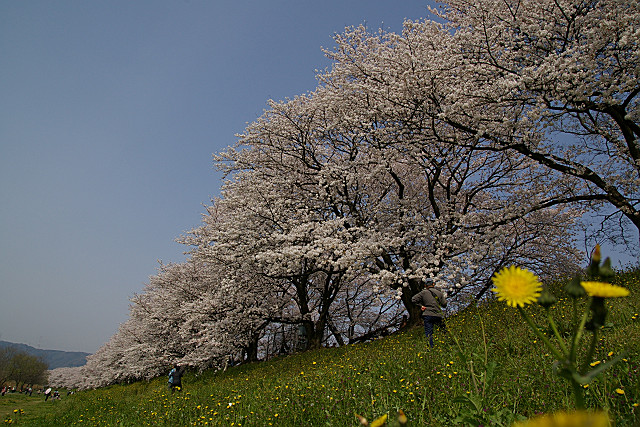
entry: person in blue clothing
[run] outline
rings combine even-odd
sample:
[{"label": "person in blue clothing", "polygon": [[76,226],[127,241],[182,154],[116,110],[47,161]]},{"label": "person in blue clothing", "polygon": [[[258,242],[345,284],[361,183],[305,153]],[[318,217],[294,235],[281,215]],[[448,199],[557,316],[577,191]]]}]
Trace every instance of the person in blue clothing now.
[{"label": "person in blue clothing", "polygon": [[425,283],[425,288],[417,294],[412,297],[412,303],[421,307],[425,333],[426,338],[429,342],[430,347],[434,347],[433,340],[434,326],[443,326],[443,316],[442,307],[446,307],[447,303],[445,294],[441,291],[434,287],[433,282],[428,279]]},{"label": "person in blue clothing", "polygon": [[178,391],[182,389],[181,379],[184,373],[185,369],[186,368],[175,365],[171,370],[169,374],[168,382],[168,386],[171,392]]}]

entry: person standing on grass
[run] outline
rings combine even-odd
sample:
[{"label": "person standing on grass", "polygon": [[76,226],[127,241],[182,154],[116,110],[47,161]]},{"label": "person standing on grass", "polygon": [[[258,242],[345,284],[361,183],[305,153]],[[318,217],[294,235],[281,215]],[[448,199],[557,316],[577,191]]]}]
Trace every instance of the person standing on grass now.
[{"label": "person standing on grass", "polygon": [[176,390],[180,391],[182,387],[181,378],[184,374],[185,368],[175,365],[171,372],[170,370],[168,383],[169,389],[173,392]]},{"label": "person standing on grass", "polygon": [[434,346],[433,339],[433,333],[435,325],[443,326],[443,318],[442,307],[446,307],[447,303],[445,294],[441,291],[435,288],[432,281],[426,279],[424,289],[412,297],[412,303],[421,307],[423,321],[426,339],[428,340],[431,348]]}]

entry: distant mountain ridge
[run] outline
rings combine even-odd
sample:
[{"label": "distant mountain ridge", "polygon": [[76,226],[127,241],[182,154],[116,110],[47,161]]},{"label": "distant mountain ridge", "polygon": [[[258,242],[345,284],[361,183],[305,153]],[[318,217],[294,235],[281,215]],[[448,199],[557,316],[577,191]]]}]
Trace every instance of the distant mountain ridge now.
[{"label": "distant mountain ridge", "polygon": [[0,340],[0,348],[13,347],[30,355],[40,357],[47,363],[49,370],[62,367],[79,367],[86,364],[86,357],[90,355],[90,353],[80,352],[71,352],[56,350],[48,350],[35,348],[26,344],[14,343]]}]

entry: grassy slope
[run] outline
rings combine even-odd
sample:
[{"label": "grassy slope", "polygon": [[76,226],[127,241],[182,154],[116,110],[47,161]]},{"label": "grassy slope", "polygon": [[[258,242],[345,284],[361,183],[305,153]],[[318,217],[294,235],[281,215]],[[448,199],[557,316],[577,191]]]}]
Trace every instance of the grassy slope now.
[{"label": "grassy slope", "polygon": [[[0,415],[20,425],[200,425],[285,426],[358,425],[354,411],[371,420],[388,412],[393,421],[397,410],[403,409],[412,425],[509,425],[515,417],[526,417],[573,406],[573,397],[566,381],[554,375],[552,368],[553,359],[522,321],[515,310],[502,303],[493,303],[479,309],[466,310],[448,320],[449,334],[439,334],[436,348],[428,350],[420,327],[373,342],[339,348],[322,349],[256,364],[243,365],[221,372],[188,373],[184,378],[185,390],[173,395],[167,391],[165,378],[79,393],[54,402],[20,396],[11,403],[0,397]],[[617,281],[631,289],[631,297],[608,300],[610,325],[602,331],[596,354],[597,360],[608,360],[626,349],[628,353],[624,360],[589,385],[586,396],[588,406],[604,408],[619,425],[633,425],[640,408],[640,310],[640,272],[623,275]],[[568,300],[562,298],[553,310],[562,330],[569,328],[571,310]],[[530,311],[543,327],[543,311],[532,306]],[[24,409],[24,415],[14,415],[13,409]]]}]

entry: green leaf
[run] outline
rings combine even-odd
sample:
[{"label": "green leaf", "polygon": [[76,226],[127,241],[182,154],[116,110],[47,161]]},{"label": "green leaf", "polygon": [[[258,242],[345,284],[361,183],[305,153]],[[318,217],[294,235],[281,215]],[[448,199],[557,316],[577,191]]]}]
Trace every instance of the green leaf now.
[{"label": "green leaf", "polygon": [[482,411],[482,401],[481,397],[473,394],[468,396],[459,396],[454,398],[452,402],[462,404],[466,406],[473,411],[480,412]]},{"label": "green leaf", "polygon": [[611,261],[609,257],[607,257],[603,263],[599,270],[599,273],[602,278],[606,280],[609,280],[614,277],[615,274],[611,267]]},{"label": "green leaf", "polygon": [[625,357],[628,352],[624,351],[612,359],[598,365],[590,371],[582,375],[575,371],[572,376],[574,380],[580,384],[587,384],[591,382],[595,377],[602,373],[607,369],[611,367]]},{"label": "green leaf", "polygon": [[497,362],[495,361],[490,361],[486,366],[486,374],[487,382],[490,383],[493,381],[495,372],[497,366]]}]

